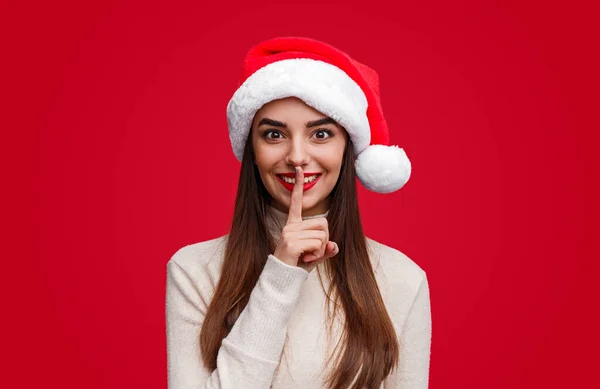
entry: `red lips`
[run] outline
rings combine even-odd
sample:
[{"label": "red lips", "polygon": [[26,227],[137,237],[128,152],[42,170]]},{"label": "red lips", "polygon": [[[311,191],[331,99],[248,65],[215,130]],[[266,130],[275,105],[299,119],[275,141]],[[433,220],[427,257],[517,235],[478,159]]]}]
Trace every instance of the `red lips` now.
[{"label": "red lips", "polygon": [[[288,177],[290,178],[294,178],[295,177],[295,173],[291,172],[293,173],[280,173],[276,175]],[[318,173],[304,172],[304,177],[307,177],[315,175],[319,175],[322,173]]]},{"label": "red lips", "polygon": [[[294,188],[294,184],[283,181],[281,177],[279,176],[284,176],[294,178],[296,174],[292,173],[285,173],[281,174],[276,174],[277,180],[288,190],[292,192]],[[312,188],[319,180],[321,176],[321,173],[308,173],[304,175],[307,177],[313,175],[317,175],[317,178],[312,181],[313,182],[304,183],[303,188],[304,192]]]}]

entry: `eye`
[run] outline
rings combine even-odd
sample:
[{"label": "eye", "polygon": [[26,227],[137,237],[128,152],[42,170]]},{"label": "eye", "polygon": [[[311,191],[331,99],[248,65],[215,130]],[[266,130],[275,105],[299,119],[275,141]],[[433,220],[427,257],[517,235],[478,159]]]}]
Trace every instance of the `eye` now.
[{"label": "eye", "polygon": [[321,129],[314,132],[316,133],[312,134],[318,139],[323,140],[333,136],[333,135],[332,131],[324,129]]},{"label": "eye", "polygon": [[[263,133],[263,137],[267,139],[281,139],[282,137],[282,135],[280,131],[276,130],[268,130]],[[273,136],[270,136],[271,135]]]}]

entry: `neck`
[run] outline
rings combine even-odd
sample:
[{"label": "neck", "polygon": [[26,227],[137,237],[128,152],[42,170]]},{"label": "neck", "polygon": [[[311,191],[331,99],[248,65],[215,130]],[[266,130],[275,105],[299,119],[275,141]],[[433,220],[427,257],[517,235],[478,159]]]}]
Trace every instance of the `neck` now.
[{"label": "neck", "polygon": [[[326,200],[324,200],[313,207],[309,210],[303,210],[303,216],[312,217],[318,217],[322,216],[328,212],[328,204]],[[280,212],[287,215],[288,208],[273,200],[273,204],[271,206]]]},{"label": "neck", "polygon": [[[267,206],[266,221],[268,230],[275,239],[276,242],[278,242],[280,238],[282,229],[286,225],[288,218],[288,213],[282,211],[278,209],[273,206]],[[302,216],[302,220],[306,220],[319,217],[327,217],[329,212],[328,210],[318,214],[307,216]]]}]

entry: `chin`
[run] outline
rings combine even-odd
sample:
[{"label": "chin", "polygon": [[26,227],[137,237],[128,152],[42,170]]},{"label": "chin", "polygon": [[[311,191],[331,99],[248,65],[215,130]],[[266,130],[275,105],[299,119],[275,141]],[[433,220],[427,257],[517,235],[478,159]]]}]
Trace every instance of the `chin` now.
[{"label": "chin", "polygon": [[320,207],[322,202],[326,199],[324,198],[318,197],[320,198],[303,198],[303,211],[313,213],[313,211],[319,214],[323,213],[327,210],[316,212],[316,208]]}]

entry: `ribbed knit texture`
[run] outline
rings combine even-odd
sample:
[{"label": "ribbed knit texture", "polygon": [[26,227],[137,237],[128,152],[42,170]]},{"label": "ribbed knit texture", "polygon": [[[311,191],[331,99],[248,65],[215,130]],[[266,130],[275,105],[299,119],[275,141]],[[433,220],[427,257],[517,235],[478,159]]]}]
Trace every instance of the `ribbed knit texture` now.
[{"label": "ribbed knit texture", "polygon": [[[232,389],[236,388],[321,389],[326,375],[334,367],[332,363],[326,367],[333,349],[341,337],[342,324],[336,323],[329,334],[327,323],[326,295],[318,279],[318,271],[325,264],[320,264],[309,272],[301,268],[288,265],[271,255],[267,257],[265,266],[245,308],[221,345],[217,359],[217,369],[211,373],[203,366],[199,346],[200,330],[215,288],[220,278],[227,235],[215,239],[186,246],[178,250],[167,263],[166,300],[166,324],[168,389]],[[383,299],[400,341],[400,364],[382,384],[381,389],[423,389],[428,387],[429,365],[431,338],[431,318],[429,288],[425,272],[402,252],[367,238],[371,260]],[[267,217],[268,229],[278,241],[288,215],[270,207]],[[326,291],[328,284],[325,274],[322,270]]]}]

